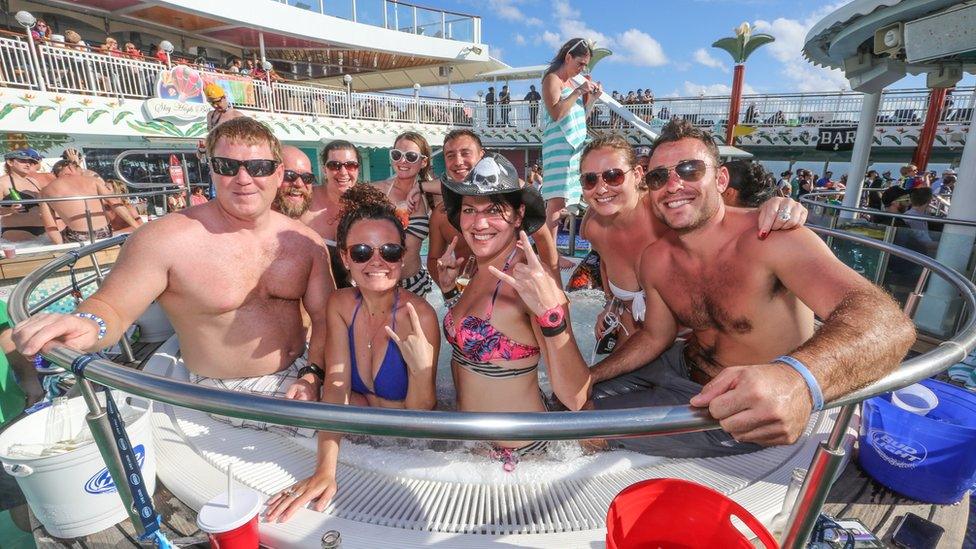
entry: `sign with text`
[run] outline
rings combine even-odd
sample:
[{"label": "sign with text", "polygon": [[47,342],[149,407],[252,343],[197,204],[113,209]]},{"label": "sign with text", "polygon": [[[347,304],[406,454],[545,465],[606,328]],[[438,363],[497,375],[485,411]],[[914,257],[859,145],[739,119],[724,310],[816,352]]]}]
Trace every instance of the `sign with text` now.
[{"label": "sign with text", "polygon": [[819,138],[816,149],[823,151],[849,151],[853,149],[854,144],[857,131],[857,127],[819,127]]}]

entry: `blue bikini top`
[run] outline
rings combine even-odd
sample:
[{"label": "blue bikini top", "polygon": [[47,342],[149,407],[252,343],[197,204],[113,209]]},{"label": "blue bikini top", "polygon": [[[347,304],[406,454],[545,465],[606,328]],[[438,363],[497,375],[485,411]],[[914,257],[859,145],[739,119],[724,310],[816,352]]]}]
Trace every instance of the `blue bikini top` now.
[{"label": "blue bikini top", "polygon": [[[352,373],[351,378],[353,391],[362,395],[373,394],[387,400],[394,401],[402,401],[406,398],[408,386],[407,366],[396,343],[388,338],[387,348],[379,369],[373,382],[374,389],[370,390],[363,381],[359,373],[357,366],[354,335],[354,324],[362,303],[362,297],[359,293],[356,298],[357,302],[348,331]],[[396,314],[399,298],[399,288],[394,293],[392,329],[396,330]]]}]

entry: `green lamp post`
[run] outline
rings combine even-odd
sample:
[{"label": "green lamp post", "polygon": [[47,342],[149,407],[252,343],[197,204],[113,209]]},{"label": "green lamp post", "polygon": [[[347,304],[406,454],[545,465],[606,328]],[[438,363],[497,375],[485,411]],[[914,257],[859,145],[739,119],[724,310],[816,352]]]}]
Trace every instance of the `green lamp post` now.
[{"label": "green lamp post", "polygon": [[752,53],[759,48],[774,41],[774,37],[767,34],[752,34],[750,24],[745,22],[735,29],[736,36],[723,38],[716,41],[711,45],[730,53],[735,63],[726,134],[726,142],[729,146],[734,144],[735,136],[734,131],[738,120],[744,74],[745,62]]}]

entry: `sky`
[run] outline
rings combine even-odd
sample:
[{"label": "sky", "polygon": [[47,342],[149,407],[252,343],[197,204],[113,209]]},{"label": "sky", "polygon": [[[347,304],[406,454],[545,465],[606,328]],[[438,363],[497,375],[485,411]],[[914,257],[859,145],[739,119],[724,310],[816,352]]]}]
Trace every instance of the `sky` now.
[{"label": "sky", "polygon": [[[757,50],[746,64],[745,93],[786,93],[849,90],[849,84],[840,72],[816,67],[802,57],[801,51],[807,31],[826,15],[846,3],[786,0],[424,0],[424,5],[482,16],[482,41],[489,45],[489,53],[512,67],[547,64],[561,44],[574,37],[584,37],[596,40],[597,46],[610,48],[615,53],[597,66],[593,78],[602,82],[605,90],[623,92],[650,87],[656,97],[675,96],[726,95],[730,92],[732,59],[725,51],[710,46],[716,39],[734,35],[734,28],[743,22],[750,22],[756,32],[772,34],[776,41]],[[453,94],[473,99],[487,84],[470,84],[452,87]],[[924,87],[924,78],[908,76],[891,87],[899,88]],[[532,82],[512,83],[513,98],[521,99]],[[423,95],[446,95],[446,88],[428,87]],[[968,75],[960,85],[973,85],[976,79]]]}]

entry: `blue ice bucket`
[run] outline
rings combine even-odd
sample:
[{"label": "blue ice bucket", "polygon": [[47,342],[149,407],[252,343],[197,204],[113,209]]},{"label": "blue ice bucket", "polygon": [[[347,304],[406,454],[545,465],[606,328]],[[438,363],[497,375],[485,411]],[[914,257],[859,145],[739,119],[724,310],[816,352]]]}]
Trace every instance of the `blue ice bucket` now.
[{"label": "blue ice bucket", "polygon": [[861,414],[859,464],[874,479],[894,491],[921,502],[944,504],[958,502],[976,482],[976,394],[943,382],[925,379],[921,384],[933,391],[939,399],[938,405],[924,416],[909,412],[892,404],[890,394],[865,400]]}]

